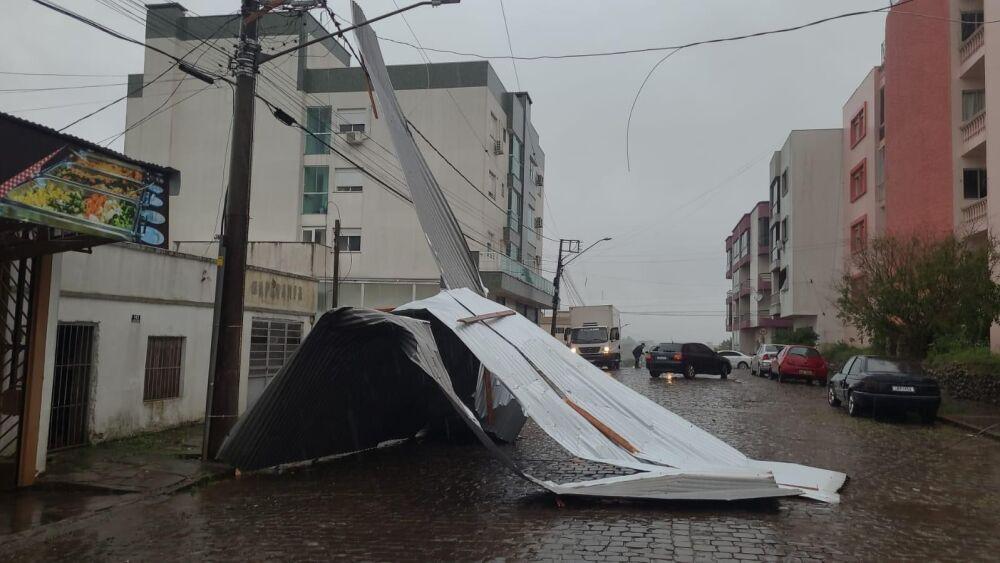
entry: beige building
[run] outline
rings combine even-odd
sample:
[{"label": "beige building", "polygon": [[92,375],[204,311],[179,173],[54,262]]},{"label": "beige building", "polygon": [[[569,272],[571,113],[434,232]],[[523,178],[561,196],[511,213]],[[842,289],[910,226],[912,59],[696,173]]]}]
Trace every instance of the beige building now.
[{"label": "beige building", "polygon": [[811,327],[819,334],[820,342],[835,342],[845,337],[844,325],[837,317],[835,286],[842,274],[844,242],[841,230],[843,213],[842,182],[842,129],[837,129],[793,130],[781,149],[773,154],[770,165],[770,303],[769,312],[772,318],[791,321],[791,328]]},{"label": "beige building", "polygon": [[[388,308],[438,292],[439,273],[412,207],[387,128],[378,118],[362,71],[338,42],[328,40],[262,65],[257,92],[318,135],[320,140],[276,120],[264,102],[257,101],[252,178],[250,241],[315,244],[332,253],[334,221],[341,220],[339,305]],[[446,195],[478,261],[491,297],[537,321],[539,309],[551,302],[552,284],[539,274],[543,237],[544,154],[531,121],[531,96],[507,91],[488,62],[471,62],[390,66],[390,75],[404,111],[419,132],[417,142]],[[125,153],[180,169],[185,181],[183,191],[171,198],[170,248],[203,253],[218,233],[227,170],[232,92],[227,85],[208,86],[170,67],[171,60],[147,50],[143,74],[129,77],[135,87],[166,71],[164,77],[128,98],[127,121],[133,128],[125,135]],[[184,56],[206,69],[224,68],[239,28],[231,16],[189,17],[178,3],[149,6],[147,42],[177,56]],[[260,20],[261,43],[264,53],[327,33],[310,14],[292,16],[269,14]],[[326,257],[319,308],[330,306],[334,260]],[[160,107],[176,87],[173,104]]]}]

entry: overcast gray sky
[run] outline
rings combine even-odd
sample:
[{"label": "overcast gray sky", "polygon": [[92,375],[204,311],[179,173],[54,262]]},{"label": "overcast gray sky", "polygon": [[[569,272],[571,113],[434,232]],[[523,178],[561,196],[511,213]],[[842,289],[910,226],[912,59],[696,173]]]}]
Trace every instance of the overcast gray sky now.
[{"label": "overcast gray sky", "polygon": [[[741,215],[767,196],[769,157],[792,129],[841,127],[841,106],[872,66],[879,64],[885,16],[880,14],[849,18],[790,33],[683,50],[664,62],[650,79],[635,107],[630,138],[631,170],[626,167],[625,132],[629,108],[640,83],[664,52],[597,58],[516,62],[517,78],[509,59],[492,62],[508,90],[528,90],[534,102],[533,119],[546,153],[546,235],[591,241],[606,236],[615,237],[574,262],[568,272],[588,304],[613,303],[623,311],[700,312],[694,317],[625,315],[625,334],[648,339],[718,341],[726,337],[723,310],[729,281],[724,278],[724,239]],[[661,46],[790,26],[839,13],[885,6],[885,0],[630,0],[626,1],[504,0],[514,55],[560,54]],[[142,72],[142,49],[110,37],[25,0],[8,0],[0,43],[0,72],[107,74],[120,77],[27,77],[0,74],[0,90],[124,82],[124,74]],[[506,55],[508,47],[499,0],[464,0],[460,5],[417,9],[406,16],[424,46],[490,55]],[[0,109],[58,128],[124,93],[125,85],[96,88],[24,93],[0,92]],[[143,37],[143,26],[92,0],[54,0],[133,37]],[[108,137],[124,129],[124,103],[68,131],[93,141]],[[239,0],[184,0],[183,6],[201,15],[236,12]],[[386,43],[383,47],[389,64],[423,62],[414,49]],[[410,41],[410,32],[399,17],[375,25],[380,35]],[[369,16],[394,9],[392,0],[373,0],[362,3]],[[554,270],[556,245],[547,244],[545,269]],[[336,12],[349,15],[347,0],[330,0]],[[428,53],[433,62],[463,59],[452,55]]]}]

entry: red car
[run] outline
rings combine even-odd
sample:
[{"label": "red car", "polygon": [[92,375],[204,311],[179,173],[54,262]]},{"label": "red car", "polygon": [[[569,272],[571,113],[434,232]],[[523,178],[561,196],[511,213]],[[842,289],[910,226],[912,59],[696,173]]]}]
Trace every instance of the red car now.
[{"label": "red car", "polygon": [[798,345],[791,345],[782,349],[772,364],[772,372],[780,383],[790,379],[799,379],[810,383],[814,381],[826,384],[828,376],[828,365],[820,353],[814,347]]}]

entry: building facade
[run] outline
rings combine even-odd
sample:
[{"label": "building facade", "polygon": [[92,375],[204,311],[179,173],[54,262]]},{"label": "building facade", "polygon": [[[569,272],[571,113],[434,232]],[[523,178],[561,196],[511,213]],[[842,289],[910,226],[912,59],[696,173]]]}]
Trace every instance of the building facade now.
[{"label": "building facade", "polygon": [[727,263],[726,278],[732,280],[732,287],[727,293],[726,305],[727,315],[727,330],[731,336],[733,349],[752,355],[759,344],[775,341],[775,329],[791,327],[793,322],[786,319],[774,318],[770,312],[772,274],[770,270],[770,217],[771,207],[768,201],[761,201],[742,217],[726,240]]},{"label": "building facade", "polygon": [[[257,101],[252,174],[250,241],[317,244],[332,252],[335,220],[341,221],[338,305],[388,308],[437,293],[440,275],[408,196],[408,191],[386,127],[379,119],[363,73],[339,43],[328,40],[262,65],[257,85],[260,96],[291,115],[315,136],[277,121],[264,101]],[[441,186],[479,262],[490,296],[537,321],[538,311],[551,302],[552,284],[540,275],[545,157],[531,119],[531,99],[528,93],[507,91],[488,62],[471,62],[390,66],[389,73],[401,104],[414,129],[414,137]],[[179,249],[210,243],[216,238],[226,182],[229,124],[233,98],[229,87],[204,87],[181,72],[169,69],[170,59],[148,50],[143,74],[129,77],[138,86],[165,71],[163,79],[140,89],[128,99],[127,121],[130,126],[141,123],[125,135],[125,152],[169,163],[185,175],[185,189],[172,200],[171,245]],[[203,69],[226,63],[239,27],[229,16],[190,17],[178,3],[149,6],[147,42],[180,57],[189,52]],[[259,21],[263,52],[327,33],[310,14],[292,16],[269,14]],[[321,306],[331,305],[334,260],[330,256],[323,276]],[[174,88],[195,90],[182,102],[157,110]]]},{"label": "building facade", "polygon": [[843,213],[841,184],[842,158],[842,129],[837,129],[793,130],[781,149],[773,154],[770,164],[770,268],[771,276],[770,313],[773,318],[791,322],[791,328],[811,327],[819,336],[820,342],[835,342],[844,338],[844,325],[836,316],[835,287],[842,274],[843,244],[841,227]]}]

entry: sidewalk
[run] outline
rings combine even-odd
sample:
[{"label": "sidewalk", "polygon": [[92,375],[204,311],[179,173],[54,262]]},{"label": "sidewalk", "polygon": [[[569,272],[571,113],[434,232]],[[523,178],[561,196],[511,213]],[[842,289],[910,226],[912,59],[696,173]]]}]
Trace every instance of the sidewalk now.
[{"label": "sidewalk", "polygon": [[99,511],[159,494],[167,494],[225,474],[229,468],[220,464],[203,464],[200,459],[203,426],[196,424],[151,434],[53,453],[48,457],[46,470],[33,487],[17,491],[0,493],[0,535],[10,534]]},{"label": "sidewalk", "polygon": [[994,439],[1000,440],[1000,407],[984,403],[943,397],[942,404],[938,416],[940,420],[966,429],[973,432],[982,434]]}]

